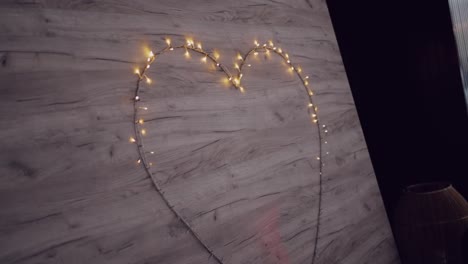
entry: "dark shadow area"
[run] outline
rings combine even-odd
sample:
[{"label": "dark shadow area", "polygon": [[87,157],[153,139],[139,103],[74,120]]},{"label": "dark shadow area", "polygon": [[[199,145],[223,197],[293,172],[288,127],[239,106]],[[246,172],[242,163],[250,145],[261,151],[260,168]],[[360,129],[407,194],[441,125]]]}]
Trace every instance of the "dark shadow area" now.
[{"label": "dark shadow area", "polygon": [[448,3],[444,1],[412,1],[384,3],[380,1],[368,2],[333,0],[328,0],[329,10],[370,154],[388,214],[391,221],[394,208],[404,186],[422,182],[435,181],[451,182],[462,195],[468,198],[468,120],[459,67],[457,52]]}]

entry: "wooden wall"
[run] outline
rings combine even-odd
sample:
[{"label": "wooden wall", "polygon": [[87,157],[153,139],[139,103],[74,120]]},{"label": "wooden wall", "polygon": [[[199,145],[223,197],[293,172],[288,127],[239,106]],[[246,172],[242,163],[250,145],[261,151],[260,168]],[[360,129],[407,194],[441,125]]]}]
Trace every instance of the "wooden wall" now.
[{"label": "wooden wall", "polygon": [[[231,263],[235,264],[260,263],[399,263],[397,254],[356,112],[326,6],[323,1],[281,0],[216,1],[206,0],[184,1],[22,1],[6,0],[0,6],[0,263]],[[220,61],[231,69],[236,53],[252,49],[254,39],[261,41],[274,40],[310,77],[321,122],[329,126],[322,160],[324,167],[323,176],[319,176],[319,145],[318,131],[307,112],[307,97],[298,78],[292,74],[278,57],[260,54],[243,73],[244,94],[222,82],[223,74],[193,53],[190,59],[184,58],[182,49],[159,56],[148,72],[154,83],[142,86],[140,105],[150,108],[140,116],[145,119],[143,144],[151,163],[150,176],[138,162],[138,150],[128,139],[133,136],[133,99],[137,78],[133,73],[134,67],[145,61],[149,49],[160,50],[166,46],[164,39],[170,37],[175,45],[184,43],[187,36],[203,42],[204,49],[211,51],[216,48],[221,54]],[[191,233],[174,212],[178,213],[193,229]],[[156,190],[155,183],[162,187],[162,193]]]}]

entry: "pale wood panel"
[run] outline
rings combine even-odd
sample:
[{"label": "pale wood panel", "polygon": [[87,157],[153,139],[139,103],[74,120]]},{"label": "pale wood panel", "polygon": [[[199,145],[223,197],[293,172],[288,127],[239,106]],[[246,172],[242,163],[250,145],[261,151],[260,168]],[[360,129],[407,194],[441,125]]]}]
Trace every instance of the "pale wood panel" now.
[{"label": "pale wood panel", "polygon": [[[255,40],[274,39],[311,77],[321,118],[330,129],[322,187],[323,193],[316,263],[371,263],[378,256],[381,263],[398,263],[397,256],[327,11],[323,1],[169,1],[143,1],[43,1],[31,2],[3,1],[0,8],[0,143],[2,150],[0,158],[0,263],[217,263],[173,214],[156,191],[150,177],[136,164],[137,150],[127,139],[133,134],[133,96],[136,80],[131,68],[144,60],[148,47],[157,49],[165,46],[164,37],[171,36],[174,43],[183,43],[185,36],[195,36],[208,50],[219,49],[223,63],[230,66],[236,52],[246,52]],[[145,115],[148,135],[145,139],[145,149],[156,151],[152,157],[154,177],[161,185],[167,198],[224,263],[311,263],[315,243],[319,197],[318,163],[314,159],[318,150],[317,133],[305,110],[306,100],[298,80],[289,75],[278,61],[260,56],[245,72],[245,95],[220,83],[221,74],[201,63],[195,55],[189,63],[179,53],[163,57],[150,70],[155,86],[144,89],[143,103],[148,103],[150,109]]]}]

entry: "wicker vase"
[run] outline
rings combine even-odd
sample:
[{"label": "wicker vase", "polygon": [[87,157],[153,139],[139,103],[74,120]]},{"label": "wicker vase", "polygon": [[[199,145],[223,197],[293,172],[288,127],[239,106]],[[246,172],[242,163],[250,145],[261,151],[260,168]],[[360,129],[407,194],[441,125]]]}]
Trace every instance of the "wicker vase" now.
[{"label": "wicker vase", "polygon": [[397,240],[401,258],[403,264],[457,264],[468,263],[463,258],[463,252],[468,249],[462,249],[462,242],[464,234],[468,227],[468,205],[466,201],[450,184],[444,183],[429,183],[409,186],[401,198],[395,211],[395,235]]}]

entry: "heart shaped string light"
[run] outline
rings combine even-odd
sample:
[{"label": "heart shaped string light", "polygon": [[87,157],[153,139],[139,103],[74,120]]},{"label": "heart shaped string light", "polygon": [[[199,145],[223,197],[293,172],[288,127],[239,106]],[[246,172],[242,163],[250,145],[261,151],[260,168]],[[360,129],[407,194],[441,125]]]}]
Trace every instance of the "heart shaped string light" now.
[{"label": "heart shaped string light", "polygon": [[[218,257],[214,252],[202,239],[194,230],[191,226],[174,207],[165,196],[164,192],[150,170],[154,163],[147,161],[146,153],[154,154],[154,151],[147,152],[143,147],[142,137],[146,135],[147,131],[144,127],[144,120],[138,117],[138,111],[143,110],[148,110],[148,106],[140,106],[140,84],[143,80],[150,85],[152,81],[146,72],[155,61],[157,57],[165,53],[179,49],[185,49],[184,56],[191,59],[190,51],[201,55],[201,61],[206,64],[209,60],[213,62],[219,70],[223,72],[226,76],[226,82],[230,83],[236,89],[243,93],[246,91],[241,82],[243,76],[242,70],[245,65],[252,66],[246,62],[250,56],[257,56],[261,52],[268,55],[271,53],[278,55],[285,62],[288,71],[295,72],[298,77],[301,81],[308,98],[307,110],[311,118],[311,122],[315,124],[318,129],[319,145],[319,153],[316,159],[319,164],[319,195],[316,233],[312,261],[313,264],[316,258],[321,208],[323,162],[322,155],[322,144],[329,144],[323,137],[329,132],[326,125],[321,125],[318,116],[318,107],[314,104],[313,99],[314,93],[310,87],[309,82],[309,76],[302,74],[302,67],[293,64],[288,54],[281,48],[276,46],[270,41],[261,45],[256,39],[253,46],[243,57],[239,52],[236,57],[237,61],[234,65],[236,73],[232,74],[229,69],[219,62],[219,53],[215,51],[211,53],[204,50],[200,42],[195,43],[192,39],[186,39],[185,45],[173,46],[170,39],[166,38],[166,47],[158,52],[149,51],[146,63],[143,67],[136,68],[134,72],[138,77],[134,98],[134,123],[135,137],[130,137],[129,142],[137,144],[139,156],[137,163],[143,165],[147,173],[153,180],[155,187],[167,205],[179,220],[185,225],[187,229],[197,240],[210,254],[210,258],[214,258],[219,263],[223,263],[223,258]],[[326,151],[326,156],[330,153]]]}]

